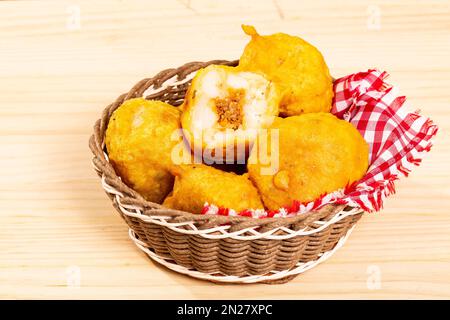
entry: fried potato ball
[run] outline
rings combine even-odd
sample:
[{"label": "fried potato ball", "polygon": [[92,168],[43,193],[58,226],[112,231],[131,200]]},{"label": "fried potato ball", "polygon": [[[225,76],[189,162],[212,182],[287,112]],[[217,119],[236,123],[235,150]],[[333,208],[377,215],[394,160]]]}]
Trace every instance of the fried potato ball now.
[{"label": "fried potato ball", "polygon": [[149,101],[142,98],[126,100],[112,115],[106,133],[105,140],[109,158],[115,169],[125,183],[138,192],[146,199],[153,202],[161,203],[172,188],[174,179],[169,170],[173,165],[171,157],[173,148],[179,141],[173,140],[172,133],[180,129],[180,111],[175,107],[159,101]]},{"label": "fried potato ball", "polygon": [[232,162],[239,159],[243,163],[248,155],[248,151],[259,128],[267,128],[278,114],[278,107],[280,96],[273,83],[268,80],[262,75],[250,72],[244,72],[228,66],[211,65],[198,71],[193,79],[182,106],[183,112],[181,118],[182,127],[190,144],[191,148],[205,159],[209,160],[208,164],[221,163],[225,160]]},{"label": "fried potato ball", "polygon": [[247,174],[239,175],[232,173],[219,170],[212,167],[200,164],[201,165],[184,165],[176,167],[172,172],[175,174],[175,182],[173,192],[164,200],[163,205],[173,209],[182,210],[194,213],[200,213],[205,203],[213,204],[220,207],[233,209],[237,212],[247,209],[262,209],[263,206],[256,188],[252,184]]},{"label": "fried potato ball", "polygon": [[[268,133],[269,139],[258,139],[248,159],[248,170],[249,176],[258,189],[264,204],[269,210],[275,210],[291,204],[294,199],[303,202],[313,201],[324,194],[329,193],[345,187],[362,178],[368,167],[369,148],[367,143],[358,131],[348,122],[337,118],[329,113],[317,113],[276,119]],[[271,172],[264,172],[264,168],[268,164],[263,159],[268,153],[273,161],[277,161],[277,168]],[[272,139],[272,135],[276,135],[278,139]],[[266,155],[264,150],[268,150]]]},{"label": "fried potato ball", "polygon": [[330,112],[333,95],[332,79],[327,66],[321,53],[313,46],[301,38],[281,33],[264,36],[259,35],[253,26],[243,26],[244,32],[251,36],[251,41],[247,44],[241,57],[238,68],[244,70],[264,73],[269,79],[274,81],[282,91],[282,99],[279,107],[280,115],[285,116],[299,115],[304,113],[325,112]]}]

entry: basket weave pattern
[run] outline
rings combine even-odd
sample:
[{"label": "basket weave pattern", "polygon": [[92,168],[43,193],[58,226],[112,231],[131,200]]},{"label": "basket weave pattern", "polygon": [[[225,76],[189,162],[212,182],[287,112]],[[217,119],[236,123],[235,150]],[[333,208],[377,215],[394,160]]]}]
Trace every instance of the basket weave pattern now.
[{"label": "basket weave pattern", "polygon": [[101,177],[102,185],[113,204],[130,228],[130,235],[139,247],[155,260],[177,271],[196,277],[219,282],[260,282],[273,283],[286,282],[329,255],[345,237],[362,215],[362,210],[339,205],[329,204],[318,210],[292,217],[257,219],[239,216],[200,215],[166,208],[158,204],[147,201],[140,195],[123,183],[108,160],[104,141],[106,129],[112,113],[126,100],[139,97],[164,101],[175,106],[180,106],[195,71],[210,64],[237,65],[237,61],[214,60],[207,62],[193,62],[174,69],[167,69],[150,78],[141,80],[127,93],[123,94],[105,109],[101,117],[96,123],[89,144],[94,156],[93,164],[97,174]]}]

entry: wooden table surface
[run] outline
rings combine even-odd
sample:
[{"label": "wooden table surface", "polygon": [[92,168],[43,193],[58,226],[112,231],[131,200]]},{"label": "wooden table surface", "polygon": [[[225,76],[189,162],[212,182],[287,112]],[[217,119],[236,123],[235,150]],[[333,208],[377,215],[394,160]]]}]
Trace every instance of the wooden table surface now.
[{"label": "wooden table surface", "polygon": [[[450,188],[449,183],[450,143],[450,1],[241,1],[74,1],[39,1],[0,1],[0,298],[124,298],[143,299],[186,298],[192,299],[225,298],[286,299],[312,298],[450,298]],[[413,108],[419,108],[441,126],[433,150],[410,176],[397,184],[397,194],[387,200],[383,212],[364,216],[345,245],[331,259],[284,285],[217,285],[176,274],[152,263],[129,239],[126,225],[113,209],[92,169],[88,140],[94,123],[105,106],[139,80],[164,68],[178,66],[191,60],[237,59],[248,39],[239,28],[241,23],[253,23],[262,33],[285,32],[300,35],[321,49],[335,77],[375,67],[391,72],[391,82],[398,84]]]}]

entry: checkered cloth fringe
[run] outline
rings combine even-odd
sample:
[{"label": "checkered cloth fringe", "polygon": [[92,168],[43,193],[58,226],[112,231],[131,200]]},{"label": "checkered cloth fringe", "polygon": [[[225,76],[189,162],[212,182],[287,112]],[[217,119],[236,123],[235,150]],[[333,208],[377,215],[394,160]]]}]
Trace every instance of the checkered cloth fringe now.
[{"label": "checkered cloth fringe", "polygon": [[377,211],[382,208],[384,199],[395,192],[394,181],[409,174],[414,165],[419,165],[425,152],[429,151],[432,145],[432,141],[438,130],[437,126],[427,117],[420,115],[418,111],[412,112],[407,110],[404,96],[399,96],[396,87],[384,82],[389,74],[376,70],[369,70],[365,72],[356,73],[334,80],[334,90],[335,94],[331,112],[336,116],[349,122],[357,128],[369,145],[369,168],[366,174],[362,179],[348,187],[323,196],[313,202],[307,203],[302,203],[295,201],[288,207],[273,211],[257,210],[250,209],[239,212],[225,208],[219,208],[213,204],[205,204],[202,214],[237,215],[249,216],[256,218],[291,216],[309,211],[331,203],[345,204],[368,211]]}]

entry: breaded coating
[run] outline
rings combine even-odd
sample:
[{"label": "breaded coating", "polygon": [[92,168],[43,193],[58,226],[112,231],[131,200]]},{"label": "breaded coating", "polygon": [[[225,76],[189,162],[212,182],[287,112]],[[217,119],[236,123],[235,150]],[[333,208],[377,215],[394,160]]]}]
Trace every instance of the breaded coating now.
[{"label": "breaded coating", "polygon": [[173,140],[172,134],[180,128],[180,111],[175,107],[159,101],[149,101],[142,98],[126,100],[113,114],[108,125],[105,140],[109,158],[115,169],[125,183],[138,192],[146,199],[153,202],[161,203],[172,189],[174,178],[169,171],[173,165],[171,157],[172,150],[179,141]]},{"label": "breaded coating", "polygon": [[[303,202],[313,201],[324,194],[329,193],[345,187],[362,178],[367,171],[369,151],[368,145],[359,132],[348,122],[337,118],[329,113],[316,113],[284,118],[277,118],[269,131],[269,137],[278,133],[277,145],[269,139],[258,139],[257,147],[253,148],[248,161],[248,175],[258,189],[266,209],[274,210],[290,205],[294,199]],[[257,150],[268,150],[272,160],[278,159],[278,171],[266,173],[263,169],[267,166],[261,158],[267,155]]]},{"label": "breaded coating", "polygon": [[248,174],[240,175],[230,172],[226,172],[202,164],[198,165],[185,165],[176,167],[172,172],[175,174],[175,182],[173,191],[162,204],[170,208],[196,213],[201,213],[203,207],[205,203],[213,204],[219,207],[233,209],[237,212],[247,209],[262,209],[263,205],[256,189],[248,178]]},{"label": "breaded coating", "polygon": [[264,36],[259,35],[253,26],[243,26],[244,32],[251,36],[251,40],[245,48],[239,63],[239,69],[264,73],[270,80],[274,81],[281,90],[283,96],[279,107],[280,115],[285,116],[290,116],[316,112],[330,112],[333,94],[332,80],[327,66],[321,53],[313,46],[301,38],[281,33]]}]

